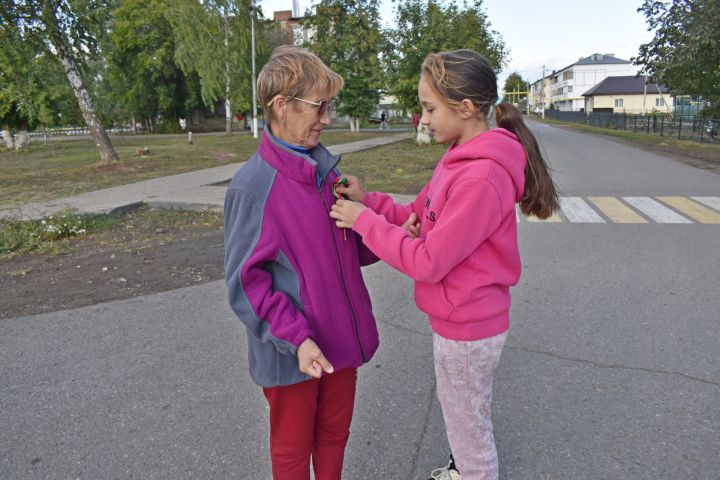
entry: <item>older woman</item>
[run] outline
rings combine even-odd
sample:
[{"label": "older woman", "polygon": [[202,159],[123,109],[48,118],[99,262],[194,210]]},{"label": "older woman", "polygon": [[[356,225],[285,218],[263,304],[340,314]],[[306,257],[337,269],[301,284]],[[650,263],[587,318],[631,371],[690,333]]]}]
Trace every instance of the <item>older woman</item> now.
[{"label": "older woman", "polygon": [[258,76],[258,93],[269,120],[257,151],[233,178],[225,198],[225,267],[230,305],[247,330],[250,375],[263,390],[270,409],[270,449],[274,479],[308,480],[311,456],[316,480],[340,479],[354,403],[357,367],[369,361],[378,347],[378,335],[369,297],[359,266],[377,261],[354,232],[337,228],[328,215],[334,202],[333,185],[339,174],[336,168],[340,158],[331,154],[319,141],[323,128],[331,123],[330,114],[334,106],[333,98],[343,86],[343,79],[324,65],[316,55],[295,46],[277,48]]}]

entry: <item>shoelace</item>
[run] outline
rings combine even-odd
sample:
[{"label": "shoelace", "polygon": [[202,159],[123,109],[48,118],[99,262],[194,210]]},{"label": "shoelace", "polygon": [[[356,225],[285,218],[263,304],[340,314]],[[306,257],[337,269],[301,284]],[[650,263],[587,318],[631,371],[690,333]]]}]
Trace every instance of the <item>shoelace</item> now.
[{"label": "shoelace", "polygon": [[443,468],[438,468],[432,471],[431,474],[431,478],[435,480],[452,480],[450,474],[450,472],[449,467],[441,467]]}]

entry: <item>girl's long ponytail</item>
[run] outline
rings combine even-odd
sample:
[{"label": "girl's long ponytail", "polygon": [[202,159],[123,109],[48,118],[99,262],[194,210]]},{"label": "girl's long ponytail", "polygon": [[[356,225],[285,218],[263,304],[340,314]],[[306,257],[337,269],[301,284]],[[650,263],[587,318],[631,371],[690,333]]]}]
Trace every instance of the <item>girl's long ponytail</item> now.
[{"label": "girl's long ponytail", "polygon": [[520,205],[521,211],[527,215],[533,215],[541,219],[545,219],[551,216],[559,207],[559,199],[556,187],[551,177],[548,166],[542,155],[536,138],[523,121],[522,113],[514,106],[506,102],[502,102],[494,108],[496,125],[509,131],[516,135],[525,149],[527,159],[525,173],[525,186]]}]

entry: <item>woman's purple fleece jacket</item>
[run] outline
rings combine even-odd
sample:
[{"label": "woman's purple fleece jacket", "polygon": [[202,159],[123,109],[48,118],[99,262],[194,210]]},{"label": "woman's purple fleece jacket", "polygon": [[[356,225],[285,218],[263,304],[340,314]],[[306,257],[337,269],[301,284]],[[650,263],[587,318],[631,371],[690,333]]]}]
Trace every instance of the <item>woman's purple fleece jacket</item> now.
[{"label": "woman's purple fleece jacket", "polygon": [[255,383],[264,387],[294,384],[311,378],[299,371],[296,353],[298,347],[308,336],[314,340],[336,371],[349,367],[357,367],[370,360],[380,344],[369,295],[359,268],[378,260],[364,245],[358,233],[337,228],[328,214],[333,203],[332,182],[339,174],[335,168],[340,160],[320,144],[306,155],[281,146],[266,127],[257,153],[235,174],[226,193],[224,210],[225,270],[230,305],[247,330],[250,373]]}]

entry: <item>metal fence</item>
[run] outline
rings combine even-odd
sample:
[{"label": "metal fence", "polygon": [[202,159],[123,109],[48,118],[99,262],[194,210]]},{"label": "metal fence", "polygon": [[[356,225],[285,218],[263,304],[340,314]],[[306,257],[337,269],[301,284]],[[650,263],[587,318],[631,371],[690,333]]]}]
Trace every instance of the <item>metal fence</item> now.
[{"label": "metal fence", "polygon": [[545,110],[545,116],[558,120],[585,124],[603,128],[632,131],[641,133],[671,137],[687,140],[692,140],[701,142],[720,143],[720,119],[713,119],[695,115],[634,115],[611,113],[592,113],[550,110]]}]

